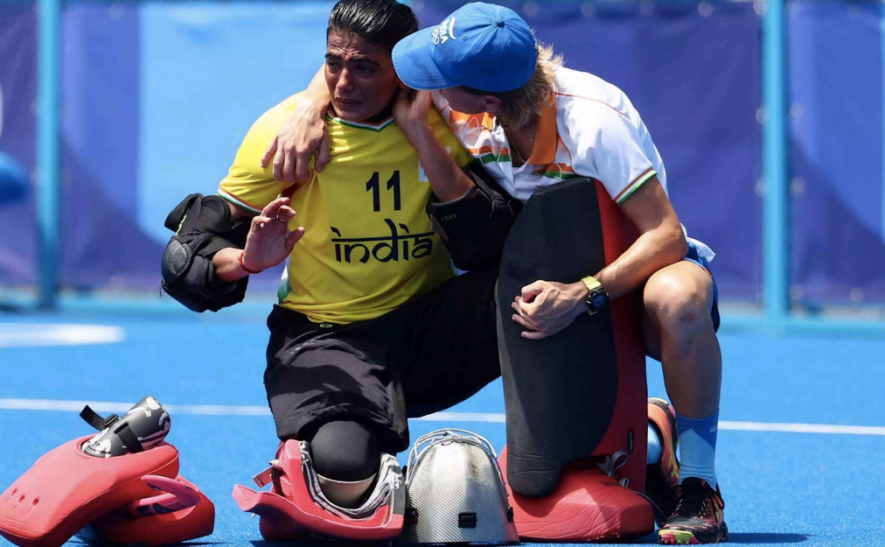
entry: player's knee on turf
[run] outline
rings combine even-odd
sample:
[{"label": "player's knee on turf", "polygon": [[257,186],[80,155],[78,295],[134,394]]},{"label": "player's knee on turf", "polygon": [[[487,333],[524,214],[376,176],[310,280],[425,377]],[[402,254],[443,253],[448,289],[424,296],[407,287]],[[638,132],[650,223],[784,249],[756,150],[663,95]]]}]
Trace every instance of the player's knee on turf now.
[{"label": "player's knee on turf", "polygon": [[373,484],[377,473],[381,454],[380,445],[377,435],[363,424],[353,421],[333,421],[322,424],[309,439],[311,453],[322,491],[331,502],[343,507],[351,507],[356,505]]}]

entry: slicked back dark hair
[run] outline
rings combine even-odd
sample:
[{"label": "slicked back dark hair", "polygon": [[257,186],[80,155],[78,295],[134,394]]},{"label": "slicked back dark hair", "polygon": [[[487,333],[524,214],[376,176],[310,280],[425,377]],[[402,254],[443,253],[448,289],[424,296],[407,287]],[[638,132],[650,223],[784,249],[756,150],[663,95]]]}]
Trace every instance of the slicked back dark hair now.
[{"label": "slicked back dark hair", "polygon": [[332,32],[360,37],[370,43],[392,50],[396,43],[419,29],[418,21],[411,8],[394,0],[340,0],[334,7],[330,15],[327,31],[327,35]]}]

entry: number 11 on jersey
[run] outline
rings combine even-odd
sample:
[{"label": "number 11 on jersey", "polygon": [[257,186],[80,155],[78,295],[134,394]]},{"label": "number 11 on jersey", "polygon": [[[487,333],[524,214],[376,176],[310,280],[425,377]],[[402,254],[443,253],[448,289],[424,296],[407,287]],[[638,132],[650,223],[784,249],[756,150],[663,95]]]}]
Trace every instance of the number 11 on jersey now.
[{"label": "number 11 on jersey", "polygon": [[[375,172],[366,184],[366,191],[372,193],[373,207],[374,212],[381,212],[381,199],[380,176],[378,172]],[[387,180],[386,188],[389,194],[392,190],[394,210],[399,211],[401,208],[400,171],[394,171],[393,175]]]}]

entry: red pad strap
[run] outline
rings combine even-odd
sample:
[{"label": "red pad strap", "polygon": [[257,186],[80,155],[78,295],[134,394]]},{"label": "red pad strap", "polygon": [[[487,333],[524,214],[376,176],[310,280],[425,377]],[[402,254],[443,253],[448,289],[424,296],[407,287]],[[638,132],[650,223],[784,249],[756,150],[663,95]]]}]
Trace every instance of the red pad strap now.
[{"label": "red pad strap", "polygon": [[260,489],[271,483],[272,479],[273,467],[269,467],[257,475],[253,476],[253,481],[257,484]]},{"label": "red pad strap", "polygon": [[191,484],[180,477],[173,479],[159,476],[150,475],[140,478],[143,482],[153,489],[164,493],[156,496],[139,500],[129,505],[128,512],[131,516],[142,517],[165,514],[190,508],[195,506],[201,502],[201,496],[199,490]]},{"label": "red pad strap", "polygon": [[115,511],[101,517],[91,524],[92,532],[106,542],[124,545],[138,545],[146,547],[156,547],[176,544],[210,535],[214,530],[215,510],[213,503],[194,485],[179,475],[174,479],[155,476],[146,476],[141,480],[155,490],[162,490],[163,494],[140,500],[128,505],[125,511]]}]

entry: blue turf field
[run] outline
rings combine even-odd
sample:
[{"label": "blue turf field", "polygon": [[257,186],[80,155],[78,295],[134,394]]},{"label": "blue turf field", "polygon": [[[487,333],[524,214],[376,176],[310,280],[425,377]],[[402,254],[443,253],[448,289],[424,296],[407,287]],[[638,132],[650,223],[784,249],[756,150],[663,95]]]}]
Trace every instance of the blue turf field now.
[{"label": "blue turf field", "polygon": [[[262,314],[223,314],[211,317],[159,313],[125,314],[0,315],[0,436],[5,440],[0,461],[0,491],[4,490],[43,453],[90,430],[65,401],[120,402],[127,407],[148,393],[172,408],[173,428],[168,440],[181,450],[182,474],[196,483],[217,505],[216,533],[200,543],[239,546],[263,545],[255,519],[238,511],[230,495],[234,483],[250,484],[250,477],[264,467],[277,445],[271,418],[266,412],[262,379],[266,334]],[[885,339],[881,337],[788,337],[730,332],[727,326],[721,336],[725,376],[717,468],[725,499],[732,544],[801,544],[805,546],[885,545],[885,401],[881,395],[885,386]],[[463,427],[486,436],[499,451],[505,443],[504,425],[488,415],[504,412],[501,387],[499,381],[451,412],[468,413],[487,422],[413,421],[412,437],[443,426]],[[53,339],[81,340],[81,332],[36,325],[54,324],[116,326],[97,335],[123,338],[116,343],[52,346]],[[837,427],[831,432],[782,432],[757,429],[804,429],[792,424],[867,426],[860,428]],[[649,394],[664,395],[658,364],[649,362]]]}]

